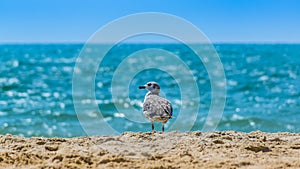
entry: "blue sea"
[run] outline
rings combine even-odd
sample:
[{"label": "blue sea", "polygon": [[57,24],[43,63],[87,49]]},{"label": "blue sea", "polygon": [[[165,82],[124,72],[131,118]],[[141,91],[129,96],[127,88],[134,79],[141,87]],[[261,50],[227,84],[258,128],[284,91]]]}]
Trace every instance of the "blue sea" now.
[{"label": "blue sea", "polygon": [[[74,107],[73,75],[74,71],[80,71],[74,69],[84,44],[0,44],[0,134],[11,134],[29,137],[35,136],[54,137],[71,137],[87,135],[82,125],[90,121],[80,121]],[[259,130],[266,132],[300,132],[300,44],[213,44],[223,66],[226,79],[226,100],[222,118],[215,129],[219,131],[230,130],[248,132]],[[204,64],[188,47],[182,44],[120,44],[115,46],[108,52],[99,65],[97,73],[91,78],[95,78],[92,91],[86,91],[84,86],[81,92],[76,92],[77,98],[82,98],[89,92],[95,93],[96,103],[99,109],[91,110],[87,106],[85,114],[87,118],[102,117],[104,122],[116,131],[120,133],[127,131],[151,131],[151,124],[130,120],[136,116],[143,117],[141,105],[146,91],[137,89],[139,85],[143,85],[149,81],[155,81],[159,83],[163,92],[162,95],[172,102],[174,112],[174,118],[167,123],[166,130],[176,121],[182,106],[180,87],[175,79],[167,72],[155,69],[147,69],[138,73],[129,81],[120,79],[113,87],[126,86],[129,92],[129,97],[124,90],[124,96],[116,98],[112,97],[112,79],[118,67],[127,56],[142,49],[153,48],[165,50],[178,55],[191,71],[198,88],[200,96],[200,106],[196,114],[196,118],[191,130],[201,130],[206,120],[212,99],[211,80]],[[178,77],[182,84],[188,85],[192,82],[185,79],[181,71],[177,71]],[[90,128],[96,136],[98,132],[104,129],[96,123]],[[192,97],[195,91],[191,91],[187,101],[188,107],[192,107],[195,101]],[[130,107],[134,107],[139,113],[131,114],[132,118],[127,118],[128,112],[126,112]],[[81,72],[82,77],[90,78],[89,65],[86,65],[86,70]],[[93,101],[83,98],[80,103],[89,103]],[[132,64],[127,64],[124,70],[131,69]],[[156,124],[156,129],[160,131],[160,124]],[[190,125],[183,121],[180,125]],[[137,60],[131,60],[133,64]],[[174,69],[178,66],[174,64]],[[185,93],[188,97],[190,93]]]}]

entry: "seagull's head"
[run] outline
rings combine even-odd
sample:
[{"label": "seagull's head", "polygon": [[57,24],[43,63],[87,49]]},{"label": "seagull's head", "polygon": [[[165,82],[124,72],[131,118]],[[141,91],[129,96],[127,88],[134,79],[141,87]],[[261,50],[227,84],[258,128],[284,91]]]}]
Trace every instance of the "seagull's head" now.
[{"label": "seagull's head", "polygon": [[160,87],[158,83],[154,82],[149,82],[144,85],[142,86],[139,86],[139,89],[146,89],[151,93],[149,94],[154,94],[158,95],[160,91]]}]

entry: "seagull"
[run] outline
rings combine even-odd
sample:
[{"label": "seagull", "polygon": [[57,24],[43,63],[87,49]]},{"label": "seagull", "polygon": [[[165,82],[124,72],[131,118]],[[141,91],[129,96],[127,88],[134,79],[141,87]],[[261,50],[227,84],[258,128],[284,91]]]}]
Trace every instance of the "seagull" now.
[{"label": "seagull", "polygon": [[162,132],[164,132],[164,125],[168,120],[172,118],[172,106],[170,102],[166,99],[159,96],[160,88],[159,84],[155,82],[149,82],[144,85],[140,86],[139,85],[139,89],[144,89],[148,90],[148,92],[145,96],[144,102],[143,105],[143,113],[148,120],[151,121],[152,125],[152,133],[154,130],[154,122],[161,122],[162,124]]}]

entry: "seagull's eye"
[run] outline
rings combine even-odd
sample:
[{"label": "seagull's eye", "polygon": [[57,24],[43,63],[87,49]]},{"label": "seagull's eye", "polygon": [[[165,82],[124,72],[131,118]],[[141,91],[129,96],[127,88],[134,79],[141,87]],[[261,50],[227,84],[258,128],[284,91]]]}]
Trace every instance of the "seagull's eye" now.
[{"label": "seagull's eye", "polygon": [[151,86],[151,83],[148,83],[147,86]]}]

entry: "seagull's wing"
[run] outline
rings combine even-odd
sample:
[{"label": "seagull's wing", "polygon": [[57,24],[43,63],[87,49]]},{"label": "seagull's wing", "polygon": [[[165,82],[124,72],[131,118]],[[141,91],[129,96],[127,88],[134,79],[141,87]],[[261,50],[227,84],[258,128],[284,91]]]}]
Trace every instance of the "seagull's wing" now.
[{"label": "seagull's wing", "polygon": [[164,111],[167,115],[168,116],[170,117],[168,118],[172,118],[173,109],[171,104],[168,100],[164,99],[163,98],[162,104],[161,104],[164,110]]},{"label": "seagull's wing", "polygon": [[159,96],[155,95],[149,95],[148,97],[147,95],[143,105],[143,110],[144,114],[147,118],[151,120],[165,122],[169,119],[172,118],[172,108],[171,103],[167,100]]}]

